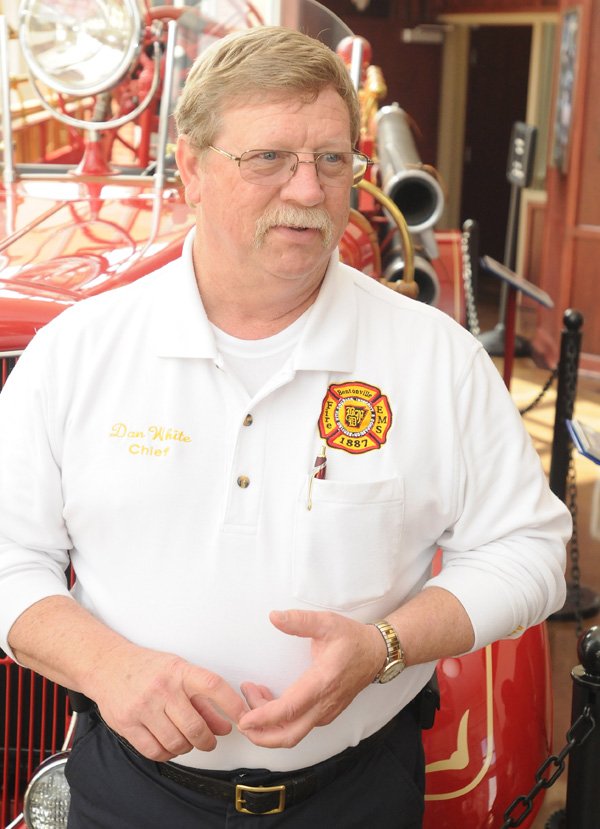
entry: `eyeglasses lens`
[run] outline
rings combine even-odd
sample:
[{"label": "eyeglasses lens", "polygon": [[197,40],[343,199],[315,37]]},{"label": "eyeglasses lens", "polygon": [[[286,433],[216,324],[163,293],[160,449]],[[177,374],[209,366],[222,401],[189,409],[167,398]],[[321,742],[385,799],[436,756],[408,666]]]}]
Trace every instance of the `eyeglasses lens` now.
[{"label": "eyeglasses lens", "polygon": [[239,161],[240,174],[248,182],[270,186],[282,185],[291,179],[300,163],[316,163],[319,178],[323,184],[342,187],[357,183],[363,178],[368,166],[368,158],[360,153],[325,153],[316,155],[313,162],[300,161],[296,153],[290,151],[268,150],[248,151],[242,154]]}]

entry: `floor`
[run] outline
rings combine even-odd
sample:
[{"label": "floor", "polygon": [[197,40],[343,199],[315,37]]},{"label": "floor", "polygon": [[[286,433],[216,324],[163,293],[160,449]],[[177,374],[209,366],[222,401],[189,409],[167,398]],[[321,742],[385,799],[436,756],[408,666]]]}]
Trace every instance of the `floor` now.
[{"label": "floor", "polygon": [[[584,594],[584,607],[591,604],[585,600],[600,596],[600,466],[575,452],[575,471],[577,518],[577,546],[581,576],[581,585],[590,592]],[[577,622],[550,620],[549,624],[554,700],[554,752],[558,753],[565,744],[565,735],[571,724],[572,670],[579,662],[577,655]],[[548,472],[550,464],[556,400],[555,382],[539,404],[524,417],[524,422]],[[537,367],[531,358],[516,358],[511,383],[511,394],[521,410],[535,398],[550,373],[546,369]],[[575,417],[600,430],[600,377],[580,376],[577,381],[577,392],[575,400]],[[566,806],[567,770],[546,793],[542,807],[531,829],[546,829],[550,817]],[[480,311],[482,330],[489,330],[484,323],[490,323],[490,311],[496,314],[489,327],[497,320],[497,311],[488,305]],[[600,617],[596,614],[583,619],[582,628],[585,632],[590,626],[600,624]],[[521,314],[519,328],[527,337],[529,320]],[[494,358],[501,371],[503,364],[502,358]],[[595,528],[590,527],[592,514],[595,520]],[[572,570],[569,562],[568,576]],[[593,508],[594,496],[597,506]]]}]

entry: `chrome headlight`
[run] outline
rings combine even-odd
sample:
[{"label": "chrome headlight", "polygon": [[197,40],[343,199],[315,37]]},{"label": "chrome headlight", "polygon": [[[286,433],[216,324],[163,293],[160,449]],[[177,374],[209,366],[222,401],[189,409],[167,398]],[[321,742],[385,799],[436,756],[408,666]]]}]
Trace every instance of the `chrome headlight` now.
[{"label": "chrome headlight", "polygon": [[68,751],[53,755],[43,762],[37,770],[28,786],[24,796],[23,816],[28,829],[66,829],[70,800],[70,789],[64,773],[64,769],[68,758]]},{"label": "chrome headlight", "polygon": [[130,68],[141,47],[143,30],[143,22],[137,0],[64,0],[24,0],[20,10],[20,39],[23,53],[33,75],[57,92],[78,97],[96,94],[111,88],[119,82]]}]

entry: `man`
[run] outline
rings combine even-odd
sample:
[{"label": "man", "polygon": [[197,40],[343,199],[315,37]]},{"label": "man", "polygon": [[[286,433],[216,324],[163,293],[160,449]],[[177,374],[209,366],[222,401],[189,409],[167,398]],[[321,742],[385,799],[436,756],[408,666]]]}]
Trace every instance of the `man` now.
[{"label": "man", "polygon": [[[180,260],[128,287],[77,305],[41,331],[20,361],[1,397],[0,601],[4,645],[18,661],[87,696],[95,704],[83,717],[67,769],[72,795],[69,829],[270,826],[299,827],[419,827],[423,811],[423,761],[419,725],[411,703],[433,674],[436,659],[469,651],[541,621],[564,601],[564,542],[570,530],[568,511],[548,490],[538,459],[496,371],[475,339],[438,311],[397,295],[338,262],[336,245],[346,225],[351,184],[365,172],[368,161],[354,150],[358,137],[358,105],[344,66],[330,50],[300,33],[264,27],[223,39],[193,67],[177,109],[178,167],[197,223]],[[70,557],[78,579],[71,596],[62,575]],[[439,545],[445,550],[442,572],[430,579],[431,562]]]}]

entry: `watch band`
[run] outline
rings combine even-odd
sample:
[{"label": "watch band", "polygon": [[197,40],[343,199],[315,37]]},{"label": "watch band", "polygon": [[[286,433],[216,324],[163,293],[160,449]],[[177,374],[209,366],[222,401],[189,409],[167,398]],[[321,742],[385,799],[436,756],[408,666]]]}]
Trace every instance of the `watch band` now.
[{"label": "watch band", "polygon": [[386,683],[400,674],[406,666],[405,656],[402,647],[395,630],[391,624],[385,620],[382,620],[372,623],[380,632],[386,645],[387,651],[387,656],[385,664],[373,680],[373,683]]}]

